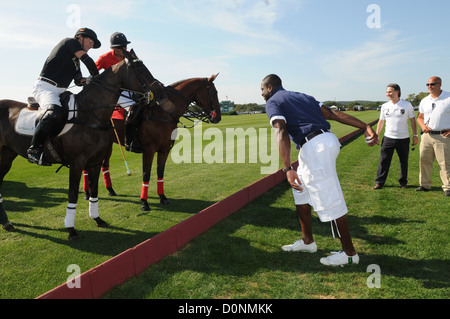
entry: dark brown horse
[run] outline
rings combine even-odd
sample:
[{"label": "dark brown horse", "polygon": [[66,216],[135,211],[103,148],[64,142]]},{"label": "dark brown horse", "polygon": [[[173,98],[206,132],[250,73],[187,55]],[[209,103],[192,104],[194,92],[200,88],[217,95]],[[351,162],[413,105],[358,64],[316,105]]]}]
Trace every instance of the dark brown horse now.
[{"label": "dark brown horse", "polygon": [[[221,120],[220,104],[218,98],[218,93],[213,82],[219,74],[206,78],[193,78],[177,82],[165,88],[165,93],[172,104],[168,103],[163,107],[146,107],[140,127],[140,140],[143,151],[144,150],[142,159],[143,167],[143,180],[141,196],[141,209],[148,212],[150,209],[148,202],[148,190],[152,165],[155,153],[157,153],[157,192],[160,198],[161,204],[168,204],[168,200],[164,192],[164,175],[165,165],[170,151],[174,143],[174,137],[172,133],[176,129],[181,117],[185,116],[191,103],[195,103],[201,107],[201,111],[194,112],[190,113],[192,117],[206,122],[217,123]],[[114,124],[118,134],[121,143],[123,146],[124,126],[124,121],[115,119]],[[109,175],[104,175],[105,181],[105,187],[107,187],[111,195],[115,195]],[[110,151],[102,166],[105,172],[109,170],[109,162],[111,153]],[[115,142],[117,142],[116,136],[114,135]],[[84,190],[88,189],[86,184]]]},{"label": "dark brown horse", "polygon": [[[149,71],[133,52],[126,54],[126,59],[99,75],[76,96],[76,121],[72,128],[64,134],[52,139],[53,148],[57,150],[60,158],[55,158],[46,146],[46,159],[53,163],[62,163],[70,167],[69,179],[68,204],[66,214],[65,225],[69,232],[69,240],[80,239],[74,227],[81,173],[84,168],[88,170],[90,189],[90,200],[89,211],[90,217],[96,221],[99,227],[105,227],[109,225],[99,217],[98,208],[98,182],[101,165],[111,145],[110,124],[110,119],[116,103],[122,91],[127,90],[135,92],[142,98],[150,97],[150,86],[155,80]],[[20,111],[28,105],[23,103],[10,100],[0,100],[0,188],[3,182],[4,177],[10,170],[13,160],[19,155],[27,159],[27,150],[31,142],[31,136],[18,135],[14,128]],[[5,230],[14,230],[14,226],[9,222],[0,197],[0,220]]]}]

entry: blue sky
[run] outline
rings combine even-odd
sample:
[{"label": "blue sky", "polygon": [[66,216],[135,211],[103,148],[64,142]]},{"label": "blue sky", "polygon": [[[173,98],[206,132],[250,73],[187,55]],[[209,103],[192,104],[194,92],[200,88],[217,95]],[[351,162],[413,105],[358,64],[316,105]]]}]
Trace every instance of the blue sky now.
[{"label": "blue sky", "polygon": [[116,31],[125,33],[139,57],[143,60],[154,76],[167,85],[182,79],[194,77],[206,77],[221,72],[216,81],[220,101],[229,98],[237,103],[264,103],[260,93],[260,84],[263,77],[273,72],[281,76],[286,89],[300,91],[314,96],[319,100],[386,100],[385,91],[387,83],[398,83],[402,88],[403,96],[426,91],[425,84],[429,77],[436,75],[442,77],[444,91],[450,81],[449,59],[450,1],[364,0],[89,0],[39,0],[35,1],[2,1],[0,13],[0,93],[0,99],[26,100],[48,54],[61,39],[73,36],[80,26],[94,29],[102,43],[101,49],[88,51],[94,60],[109,50],[109,36]]}]

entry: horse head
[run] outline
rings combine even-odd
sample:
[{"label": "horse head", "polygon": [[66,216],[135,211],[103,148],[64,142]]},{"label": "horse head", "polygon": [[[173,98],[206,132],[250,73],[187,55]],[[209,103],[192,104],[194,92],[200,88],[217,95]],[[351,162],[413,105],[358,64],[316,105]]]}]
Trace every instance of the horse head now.
[{"label": "horse head", "polygon": [[202,89],[197,92],[194,98],[198,105],[202,107],[204,113],[206,113],[209,121],[210,122],[215,124],[221,122],[221,111],[220,104],[218,98],[218,93],[213,82],[217,78],[218,74],[213,75],[208,79],[204,79]]},{"label": "horse head", "polygon": [[113,67],[118,74],[120,74],[122,80],[123,88],[124,89],[131,91],[137,95],[141,95],[140,98],[145,98],[147,103],[151,98],[151,86],[156,80],[148,69],[144,64],[143,61],[138,58],[133,49],[129,52],[123,49],[123,51],[125,58],[122,62],[117,64]]}]

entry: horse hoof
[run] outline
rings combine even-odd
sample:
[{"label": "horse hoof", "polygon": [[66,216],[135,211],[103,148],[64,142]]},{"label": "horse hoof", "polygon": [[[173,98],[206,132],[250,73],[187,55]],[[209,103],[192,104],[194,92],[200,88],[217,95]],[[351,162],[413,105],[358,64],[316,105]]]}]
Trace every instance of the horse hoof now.
[{"label": "horse hoof", "polygon": [[77,234],[75,235],[69,235],[68,237],[69,241],[78,241],[82,238]]},{"label": "horse hoof", "polygon": [[169,201],[165,195],[160,195],[160,204],[167,205],[169,204]]},{"label": "horse hoof", "polygon": [[69,236],[68,237],[69,241],[77,241],[81,239],[81,238],[75,230],[74,228],[67,228],[69,232]]},{"label": "horse hoof", "polygon": [[107,223],[99,217],[98,217],[94,219],[97,223],[97,226],[101,228],[108,228],[109,226],[109,224]]},{"label": "horse hoof", "polygon": [[107,188],[109,192],[108,195],[111,196],[117,196],[116,192],[114,191],[112,187],[109,187]]},{"label": "horse hoof", "polygon": [[141,210],[144,211],[150,211],[150,208],[147,200],[143,199],[141,199]]},{"label": "horse hoof", "polygon": [[7,231],[11,232],[15,231],[15,228],[12,223],[8,221],[7,223],[2,226],[3,229]]}]

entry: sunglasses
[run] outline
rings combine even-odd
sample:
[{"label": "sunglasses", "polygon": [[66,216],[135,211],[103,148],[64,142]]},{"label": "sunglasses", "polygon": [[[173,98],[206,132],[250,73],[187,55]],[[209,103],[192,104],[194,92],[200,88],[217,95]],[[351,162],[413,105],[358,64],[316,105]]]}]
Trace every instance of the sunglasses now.
[{"label": "sunglasses", "polygon": [[432,86],[434,86],[438,83],[427,83],[426,85],[427,87]]}]

